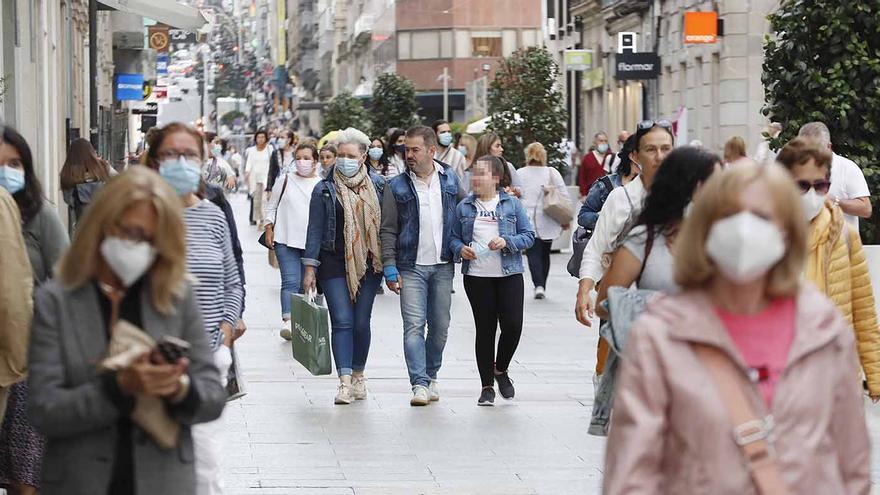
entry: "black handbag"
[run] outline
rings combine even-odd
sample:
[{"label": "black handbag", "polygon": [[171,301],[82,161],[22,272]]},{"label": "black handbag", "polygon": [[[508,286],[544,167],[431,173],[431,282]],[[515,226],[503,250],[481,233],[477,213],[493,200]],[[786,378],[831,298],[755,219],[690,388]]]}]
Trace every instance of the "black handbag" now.
[{"label": "black handbag", "polygon": [[[274,251],[274,246],[269,246],[266,240],[266,230],[264,229],[258,240],[258,243],[268,249]],[[287,185],[288,181],[288,177],[286,175],[282,188],[281,195],[279,196],[278,205],[280,207],[283,196],[286,190]],[[275,218],[273,221],[273,226],[277,218],[277,208]]]}]

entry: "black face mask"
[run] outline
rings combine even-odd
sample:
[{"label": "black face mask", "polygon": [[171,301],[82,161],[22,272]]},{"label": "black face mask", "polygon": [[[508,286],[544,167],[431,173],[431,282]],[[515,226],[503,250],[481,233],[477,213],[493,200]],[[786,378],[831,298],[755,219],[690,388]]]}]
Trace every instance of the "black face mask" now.
[{"label": "black face mask", "polygon": [[405,154],[406,150],[406,146],[404,145],[394,145],[394,149],[396,153],[403,154]]}]

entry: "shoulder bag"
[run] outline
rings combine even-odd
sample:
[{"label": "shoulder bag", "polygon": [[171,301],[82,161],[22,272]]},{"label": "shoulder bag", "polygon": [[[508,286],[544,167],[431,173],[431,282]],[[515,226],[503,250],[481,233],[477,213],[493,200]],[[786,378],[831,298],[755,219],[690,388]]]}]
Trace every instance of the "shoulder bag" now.
[{"label": "shoulder bag", "polygon": [[543,212],[561,225],[571,223],[574,213],[571,200],[567,193],[560,192],[559,189],[552,185],[552,170],[548,168],[548,184],[542,186],[543,194]]},{"label": "shoulder bag", "polygon": [[[269,246],[266,240],[266,233],[265,228],[258,240],[259,244],[265,247],[271,251],[274,251],[274,246]],[[278,208],[282,207],[281,206],[281,201],[286,190],[288,183],[288,177],[285,175],[284,183],[283,184],[281,194],[278,201]],[[273,220],[273,227],[277,219],[278,210],[276,208],[276,214]]]}]

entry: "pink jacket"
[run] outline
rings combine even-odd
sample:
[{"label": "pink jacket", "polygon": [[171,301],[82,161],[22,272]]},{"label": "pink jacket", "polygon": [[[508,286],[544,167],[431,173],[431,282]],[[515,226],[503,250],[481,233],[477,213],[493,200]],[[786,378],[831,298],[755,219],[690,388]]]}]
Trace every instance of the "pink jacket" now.
[{"label": "pink jacket", "polygon": [[[704,293],[693,291],[654,300],[644,315],[635,323],[626,346],[615,397],[611,428],[607,444],[603,494],[630,494],[749,495],[757,493],[732,434],[733,427],[707,372],[692,350],[690,342],[714,345],[727,352],[743,369],[743,384],[749,386],[755,410],[765,415],[767,409],[756,387],[746,379],[746,367]],[[834,305],[812,287],[803,286],[797,298],[796,333],[786,367],[776,387],[771,411],[775,420],[774,441],[778,465],[791,494],[868,494],[870,489],[869,438],[866,426],[853,333]]]}]

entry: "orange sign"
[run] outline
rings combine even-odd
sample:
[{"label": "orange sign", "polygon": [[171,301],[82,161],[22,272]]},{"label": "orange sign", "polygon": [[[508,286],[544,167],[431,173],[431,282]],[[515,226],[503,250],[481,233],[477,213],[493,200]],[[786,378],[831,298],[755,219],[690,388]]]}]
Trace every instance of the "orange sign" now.
[{"label": "orange sign", "polygon": [[718,28],[718,16],[717,12],[685,12],[684,23],[684,29],[685,43],[699,43],[704,44],[717,42]]}]

